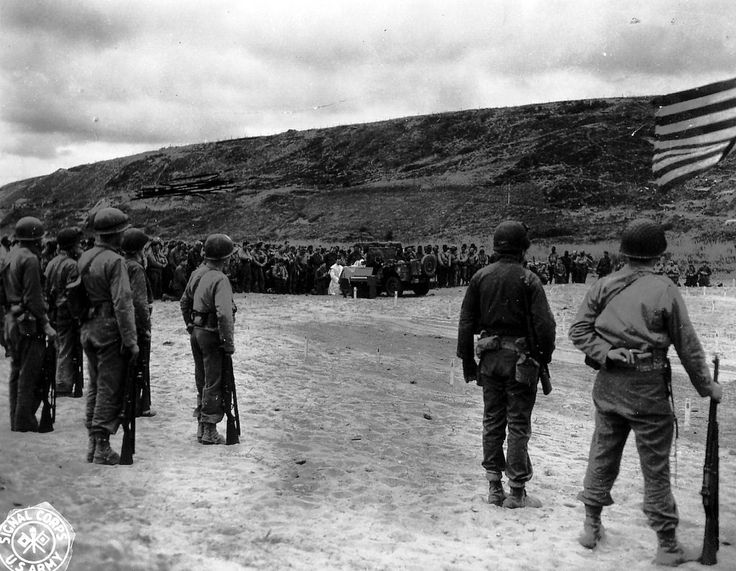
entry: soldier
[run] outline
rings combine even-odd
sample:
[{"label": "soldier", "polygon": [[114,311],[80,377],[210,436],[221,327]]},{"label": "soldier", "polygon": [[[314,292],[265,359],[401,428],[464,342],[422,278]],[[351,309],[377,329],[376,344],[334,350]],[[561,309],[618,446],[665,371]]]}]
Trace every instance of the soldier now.
[{"label": "soldier", "polygon": [[164,285],[163,278],[163,273],[168,261],[161,249],[163,245],[162,241],[158,237],[151,242],[150,250],[147,256],[146,263],[146,272],[150,282],[153,293],[154,299],[161,299],[163,294]]},{"label": "soldier", "polygon": [[[526,493],[526,484],[532,477],[532,465],[528,453],[528,443],[531,433],[531,416],[537,393],[537,376],[531,375],[517,378],[517,362],[523,363],[527,355],[526,341],[532,334],[537,341],[539,353],[545,364],[549,362],[554,349],[555,323],[540,278],[522,266],[523,257],[530,244],[525,227],[520,222],[506,221],[499,224],[494,233],[493,244],[495,261],[477,272],[468,285],[461,309],[458,332],[457,355],[463,362],[463,370],[466,383],[475,380],[483,387],[484,410],[483,427],[483,463],[489,483],[489,503],[508,508],[540,507],[542,502]],[[479,369],[475,361],[473,342],[476,333],[488,339],[489,349],[482,353]],[[511,496],[506,495],[501,480],[504,470],[509,481]],[[504,457],[503,444],[507,440],[507,453]],[[533,331],[529,331],[528,323],[532,323]]]},{"label": "soldier", "polygon": [[72,316],[66,303],[66,286],[78,278],[77,262],[82,252],[80,242],[83,234],[79,228],[62,228],[57,237],[59,254],[50,261],[45,270],[45,289],[49,310],[49,320],[57,332],[56,349],[57,349],[56,392],[57,397],[73,396],[74,387],[79,385],[75,395],[81,397],[82,369],[82,355],[79,323]]},{"label": "soldier", "polygon": [[613,266],[612,261],[609,255],[608,251],[604,251],[603,256],[598,262],[596,269],[596,271],[598,278],[604,277],[612,272]]},{"label": "soldier", "polygon": [[555,246],[552,246],[550,253],[548,256],[548,262],[547,266],[549,274],[548,275],[548,282],[552,283],[555,277],[557,264],[559,257]]},{"label": "soldier", "polygon": [[701,287],[710,287],[710,280],[712,273],[712,271],[707,261],[704,260],[701,264],[697,271],[697,285]]},{"label": "soldier", "polygon": [[0,272],[0,300],[4,314],[4,326],[2,343],[11,358],[9,389],[11,431],[37,432],[39,428],[36,412],[41,402],[42,368],[46,335],[52,342],[56,337],[56,332],[49,323],[43,298],[41,265],[39,257],[41,253],[41,241],[44,235],[43,225],[38,218],[27,216],[17,221],[15,228],[15,239],[19,243],[12,248],[3,262]]},{"label": "soldier", "polygon": [[143,386],[137,391],[136,416],[141,417],[152,417],[157,414],[151,407],[150,378],[151,326],[151,310],[152,294],[150,285],[143,265],[144,261],[143,249],[150,239],[142,230],[135,228],[127,228],[123,235],[121,248],[124,253],[125,261],[131,288],[136,328],[137,342],[139,349],[139,365],[143,372]]},{"label": "soldier", "polygon": [[665,266],[664,272],[666,276],[672,280],[675,285],[679,286],[680,270],[679,266],[677,264],[673,259],[669,259]]},{"label": "soldier", "polygon": [[657,258],[665,252],[667,244],[663,228],[647,218],[631,221],[622,234],[620,252],[628,261],[624,268],[595,283],[585,296],[569,332],[570,339],[586,356],[586,362],[598,371],[594,384],[595,424],[583,490],[578,496],[585,506],[584,530],[578,541],[585,547],[594,549],[602,536],[601,509],[614,503],[610,493],[618,474],[625,443],[631,430],[635,433],[644,482],[643,510],[659,540],[655,562],[662,565],[676,566],[689,559],[676,539],[677,509],[671,490],[669,457],[673,436],[673,411],[670,403],[671,383],[667,353],[669,345],[673,345],[692,383],[700,395],[720,401],[723,389],[712,380],[703,349],[691,322],[679,289],[667,278],[653,273]]},{"label": "soldier", "polygon": [[191,347],[195,365],[195,379],[197,391],[197,406],[194,413],[198,420],[197,440],[206,445],[224,444],[225,440],[215,427],[223,418],[225,412],[222,391],[222,375],[223,353],[232,355],[234,351],[234,315],[235,307],[230,283],[222,270],[233,251],[233,241],[225,234],[211,234],[204,243],[204,255],[205,263],[192,274],[180,302],[181,312],[190,336]]},{"label": "soldier", "polygon": [[95,246],[82,254],[78,262],[79,273],[90,301],[90,310],[81,330],[82,345],[88,360],[89,385],[86,412],[86,426],[88,430],[88,442],[87,461],[105,465],[119,464],[119,455],[110,448],[110,436],[116,433],[121,423],[120,414],[123,406],[124,388],[129,366],[137,359],[139,351],[130,283],[124,260],[118,251],[121,245],[124,231],[129,227],[128,216],[116,208],[106,207],[98,211],[93,218],[93,228],[96,234]]}]

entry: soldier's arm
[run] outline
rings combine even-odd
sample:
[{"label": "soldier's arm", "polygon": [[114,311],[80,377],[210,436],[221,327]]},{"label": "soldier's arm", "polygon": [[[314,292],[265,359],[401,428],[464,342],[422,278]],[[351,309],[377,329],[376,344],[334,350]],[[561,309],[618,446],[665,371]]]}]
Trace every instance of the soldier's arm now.
[{"label": "soldier's arm", "polygon": [[123,259],[118,257],[111,262],[109,268],[110,286],[110,290],[115,316],[124,346],[129,347],[137,346],[137,337],[131,288],[127,270]]},{"label": "soldier's arm", "polygon": [[224,351],[230,354],[234,353],[234,329],[233,298],[232,289],[228,278],[224,274],[215,286],[214,297],[215,310],[217,315],[218,328]]},{"label": "soldier's arm", "polygon": [[22,300],[24,307],[32,313],[36,318],[39,324],[43,327],[48,323],[42,288],[42,275],[40,263],[35,256],[27,259],[23,264],[22,285]]},{"label": "soldier's arm", "polygon": [[569,330],[569,338],[575,346],[589,357],[600,364],[601,366],[605,364],[608,353],[613,346],[597,334],[595,327],[595,321],[599,313],[596,298],[598,293],[598,289],[595,284],[587,293],[577,313],[574,321]]},{"label": "soldier's arm", "polygon": [[480,301],[478,287],[479,281],[476,279],[471,279],[465,293],[461,308],[458,327],[458,336],[456,356],[465,362],[474,359],[474,335],[478,327],[480,312]]},{"label": "soldier's arm", "polygon": [[147,288],[145,272],[142,267],[137,264],[129,269],[129,274],[135,318],[136,328],[139,333],[150,333],[151,329],[150,315],[148,303]]},{"label": "soldier's arm", "polygon": [[707,362],[705,352],[690,320],[685,303],[677,287],[668,287],[668,294],[671,298],[670,309],[667,318],[668,332],[680,360],[697,392],[702,396],[708,396],[712,394],[714,384]]},{"label": "soldier's arm", "polygon": [[556,332],[556,323],[541,282],[537,276],[534,276],[531,299],[530,308],[532,316],[532,321],[537,340],[538,350],[542,358],[546,363],[550,362],[555,348]]}]

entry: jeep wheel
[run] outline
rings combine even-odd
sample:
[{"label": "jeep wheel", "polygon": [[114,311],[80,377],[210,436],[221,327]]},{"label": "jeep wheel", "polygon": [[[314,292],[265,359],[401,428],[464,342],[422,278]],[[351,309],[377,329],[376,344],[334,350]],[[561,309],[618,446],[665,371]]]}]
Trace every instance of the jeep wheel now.
[{"label": "jeep wheel", "polygon": [[432,254],[426,254],[421,261],[421,268],[424,274],[432,278],[435,275],[437,267],[437,261],[436,257]]},{"label": "jeep wheel", "polygon": [[384,288],[386,292],[389,297],[394,297],[395,293],[399,295],[397,296],[401,296],[403,292],[403,287],[400,279],[396,276],[391,276],[386,279]]},{"label": "jeep wheel", "polygon": [[430,288],[428,281],[423,283],[415,284],[412,288],[416,296],[423,296],[427,294]]}]

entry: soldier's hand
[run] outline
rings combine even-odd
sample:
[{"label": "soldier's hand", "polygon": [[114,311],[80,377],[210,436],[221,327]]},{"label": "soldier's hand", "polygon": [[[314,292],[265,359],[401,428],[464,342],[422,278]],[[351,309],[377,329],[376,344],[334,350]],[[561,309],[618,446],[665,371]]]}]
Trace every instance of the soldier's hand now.
[{"label": "soldier's hand", "polygon": [[621,348],[615,348],[608,351],[607,355],[607,359],[617,362],[622,362],[630,365],[634,365],[634,354],[631,349]]},{"label": "soldier's hand", "polygon": [[140,351],[137,344],[134,344],[130,346],[124,346],[122,352],[123,355],[127,357],[127,359],[130,363],[134,363],[137,359]]},{"label": "soldier's hand", "polygon": [[194,325],[190,323],[186,325],[186,327],[187,333],[191,335],[194,329]]},{"label": "soldier's hand", "polygon": [[477,371],[478,367],[474,359],[463,359],[463,372],[464,378],[466,383],[474,382],[477,381]]},{"label": "soldier's hand", "polygon": [[720,403],[722,399],[723,388],[721,384],[717,383],[713,383],[712,389],[710,397],[716,402]]},{"label": "soldier's hand", "polygon": [[233,355],[235,351],[234,347],[223,347],[223,349],[224,353],[231,356]]},{"label": "soldier's hand", "polygon": [[57,338],[57,333],[55,329],[47,322],[44,326],[43,330],[46,336],[52,341]]}]

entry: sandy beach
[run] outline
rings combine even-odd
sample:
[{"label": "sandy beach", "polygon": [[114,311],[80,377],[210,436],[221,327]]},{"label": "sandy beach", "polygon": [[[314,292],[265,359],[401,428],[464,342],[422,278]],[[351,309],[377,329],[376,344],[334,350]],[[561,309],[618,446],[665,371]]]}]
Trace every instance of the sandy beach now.
[{"label": "sandy beach", "polygon": [[[507,510],[486,504],[487,486],[481,466],[481,388],[465,384],[454,354],[462,288],[433,290],[425,297],[358,299],[313,296],[235,295],[238,308],[234,362],[242,427],[240,445],[205,447],[196,442],[195,393],[189,341],[176,302],[157,302],[154,307],[151,371],[154,418],[138,419],[135,465],[110,467],[85,463],[84,399],[59,399],[55,431],[48,434],[10,433],[7,415],[9,361],[0,361],[0,514],[4,517],[12,508],[48,502],[69,520],[77,533],[70,570],[407,569],[597,570],[650,569],[657,541],[641,510],[643,482],[632,437],[613,493],[616,503],[603,514],[608,536],[594,552],[577,544],[584,508],[574,497],[581,488],[593,426],[592,373],[566,338],[567,329],[585,291],[584,285],[546,286],[558,325],[558,346],[551,367],[554,391],[537,397],[530,450],[536,474],[527,488],[545,504],[539,509]],[[732,287],[687,292],[688,309],[709,355],[720,352],[725,396],[719,409],[721,430],[720,547],[716,569],[736,569],[736,498],[733,396],[731,382],[736,372],[736,291]],[[704,514],[700,496],[708,402],[698,396],[675,361],[673,383],[680,434],[673,459],[673,485],[680,512],[680,539],[690,547],[702,546]],[[689,562],[683,569],[702,569],[701,565]],[[690,401],[691,415],[685,419],[686,402]],[[111,440],[119,448],[121,433]]]}]

